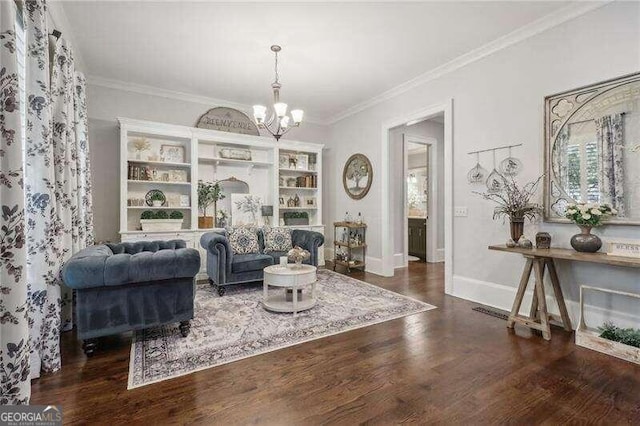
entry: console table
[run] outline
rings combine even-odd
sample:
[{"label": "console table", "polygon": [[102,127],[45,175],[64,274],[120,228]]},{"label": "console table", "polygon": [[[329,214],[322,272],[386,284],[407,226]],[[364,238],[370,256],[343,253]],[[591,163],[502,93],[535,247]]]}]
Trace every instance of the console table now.
[{"label": "console table", "polygon": [[[614,266],[620,266],[640,268],[640,259],[617,256],[611,256],[604,253],[582,253],[569,249],[554,248],[546,249],[527,249],[515,247],[511,248],[504,245],[488,246],[489,250],[494,250],[524,255],[526,261],[511,312],[508,319],[507,327],[512,328],[516,322],[527,327],[541,331],[544,339],[551,340],[549,318],[561,322],[567,332],[572,330],[571,322],[566,307],[555,265],[555,259],[604,264]],[[553,289],[560,313],[560,318],[549,314],[547,309],[544,286],[544,269],[548,269]],[[519,312],[532,270],[535,274],[535,283],[532,304],[529,316],[520,315]]]}]

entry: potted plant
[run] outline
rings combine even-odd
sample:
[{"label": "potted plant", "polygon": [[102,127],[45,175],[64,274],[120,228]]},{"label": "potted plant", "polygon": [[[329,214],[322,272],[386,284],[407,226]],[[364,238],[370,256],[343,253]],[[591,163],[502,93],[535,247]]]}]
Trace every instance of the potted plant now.
[{"label": "potted plant", "polygon": [[182,229],[182,224],[184,220],[184,216],[182,212],[178,211],[172,211],[170,215],[165,211],[161,210],[154,213],[153,211],[145,211],[142,213],[140,222],[142,227],[142,230],[146,232],[163,231],[177,231]]},{"label": "potted plant", "polygon": [[581,233],[573,236],[570,241],[571,245],[576,251],[593,253],[598,251],[602,245],[602,241],[597,235],[591,234],[591,228],[601,226],[606,219],[613,215],[617,215],[617,210],[607,204],[591,203],[584,203],[569,203],[565,212],[565,217],[579,226]]},{"label": "potted plant", "polygon": [[149,199],[152,203],[153,207],[161,207],[165,201],[165,198],[163,194],[159,191],[155,192],[153,192],[149,195]]},{"label": "potted plant", "polygon": [[511,239],[517,243],[524,231],[524,223],[525,219],[534,220],[541,213],[541,209],[539,205],[530,201],[535,194],[539,183],[543,176],[538,177],[535,181],[529,182],[520,188],[513,177],[507,178],[503,176],[504,185],[501,190],[495,192],[479,193],[484,199],[492,201],[498,205],[494,208],[493,218],[494,220],[500,217],[508,217],[510,222],[510,231]]},{"label": "potted plant", "polygon": [[151,148],[151,144],[147,138],[142,137],[140,138],[136,138],[133,142],[133,146],[136,152],[136,158],[137,160],[141,160],[141,153],[147,151]]},{"label": "potted plant", "polygon": [[[203,214],[203,216],[198,217],[198,227],[202,229],[207,228],[213,228],[214,224],[214,217],[216,217],[217,205],[217,201],[224,199],[225,195],[221,193],[221,189],[218,183],[205,182],[201,180],[198,183],[198,205]],[[212,203],[214,206],[214,212],[213,216],[207,216],[207,209]]]},{"label": "potted plant", "polygon": [[229,215],[227,211],[223,208],[221,208],[221,209],[217,211],[216,226],[220,228],[224,228],[227,226]]},{"label": "potted plant", "polygon": [[284,221],[286,226],[293,225],[308,225],[309,221],[308,212],[285,212],[283,215]]}]

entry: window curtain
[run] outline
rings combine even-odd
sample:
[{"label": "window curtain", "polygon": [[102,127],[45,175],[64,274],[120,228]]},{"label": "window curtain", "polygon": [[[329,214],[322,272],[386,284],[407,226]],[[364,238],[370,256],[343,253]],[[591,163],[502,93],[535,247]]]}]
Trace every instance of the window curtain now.
[{"label": "window curtain", "polygon": [[76,72],[70,47],[62,37],[50,46],[46,17],[46,3],[42,0],[30,0],[22,3],[26,45],[26,119],[25,134],[21,135],[16,51],[15,46],[15,2],[1,1],[0,77],[2,82],[0,160],[2,164],[0,184],[2,213],[0,226],[2,274],[0,309],[0,366],[2,370],[2,404],[28,403],[30,392],[29,378],[38,378],[41,372],[53,372],[60,368],[60,331],[72,327],[72,292],[62,284],[61,267],[72,254],[93,243],[93,225],[91,195],[89,153],[84,77]]},{"label": "window curtain", "polygon": [[554,148],[556,151],[552,157],[555,159],[556,163],[554,168],[556,172],[560,188],[568,188],[568,144],[570,136],[568,124],[565,124],[560,130],[556,138],[556,142]]},{"label": "window curtain", "polygon": [[618,217],[625,217],[624,184],[624,170],[623,157],[624,147],[623,124],[623,114],[618,113],[602,117],[595,120],[597,142],[599,146],[600,160],[599,186],[601,191],[601,200],[611,204],[618,212]]},{"label": "window curtain", "polygon": [[1,208],[0,223],[0,390],[0,405],[15,404],[28,404],[30,395],[29,362],[26,273],[26,247],[24,237],[24,200],[21,121],[15,26],[16,11],[14,2],[0,1],[0,204]]}]

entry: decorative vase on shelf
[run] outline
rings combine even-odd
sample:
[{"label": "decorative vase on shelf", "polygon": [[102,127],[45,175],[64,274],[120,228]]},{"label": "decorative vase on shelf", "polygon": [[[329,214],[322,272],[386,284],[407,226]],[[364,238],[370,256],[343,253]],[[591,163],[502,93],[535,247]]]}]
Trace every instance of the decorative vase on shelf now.
[{"label": "decorative vase on shelf", "polygon": [[591,234],[592,226],[577,225],[580,227],[581,233],[573,236],[570,241],[572,247],[578,252],[593,253],[597,252],[602,246],[602,241],[597,235]]},{"label": "decorative vase on shelf", "polygon": [[510,217],[510,232],[511,238],[514,242],[518,242],[523,234],[524,230],[524,218],[518,218]]}]

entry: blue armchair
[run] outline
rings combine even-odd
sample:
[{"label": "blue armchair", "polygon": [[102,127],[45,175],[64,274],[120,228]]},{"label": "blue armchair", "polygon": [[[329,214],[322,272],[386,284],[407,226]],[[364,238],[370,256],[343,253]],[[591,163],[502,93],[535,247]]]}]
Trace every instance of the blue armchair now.
[{"label": "blue armchair", "polygon": [[62,274],[65,285],[76,290],[76,310],[78,338],[83,339],[83,350],[90,357],[95,350],[97,337],[156,326],[179,321],[181,334],[186,337],[190,329],[190,322],[194,313],[194,278],[200,267],[200,255],[196,249],[188,248],[182,240],[97,245],[89,247],[73,255],[63,268]]},{"label": "blue armchair", "polygon": [[[217,288],[218,295],[223,296],[225,292],[225,286],[262,280],[264,268],[279,262],[279,257],[286,255],[286,252],[276,252],[264,253],[264,238],[262,230],[258,230],[258,238],[260,253],[248,254],[234,254],[229,243],[226,232],[222,231],[203,234],[200,241],[203,248],[207,250],[207,272],[210,284]],[[317,232],[302,230],[292,230],[292,244],[305,249],[310,252],[310,257],[305,263],[317,266],[318,262],[318,249],[324,242],[324,236]]]}]

